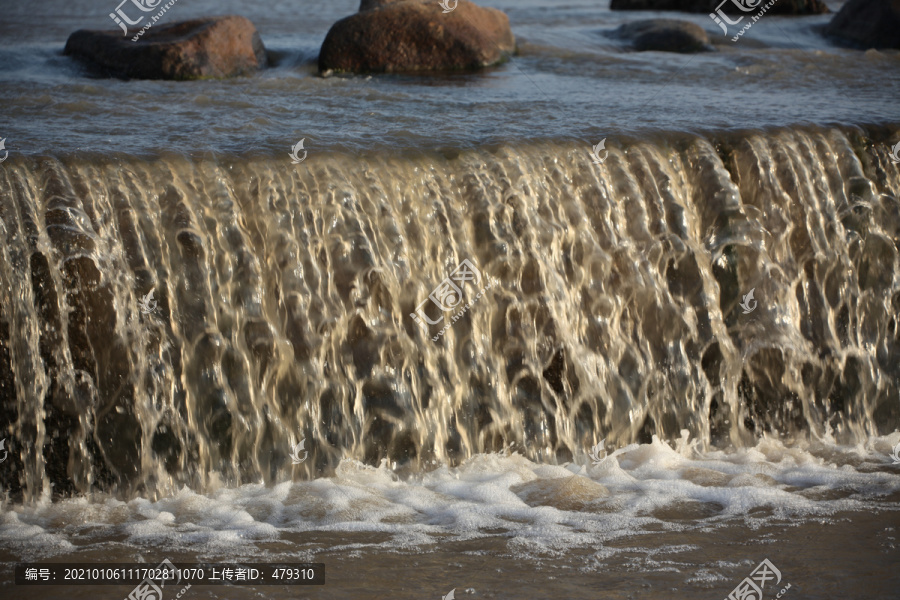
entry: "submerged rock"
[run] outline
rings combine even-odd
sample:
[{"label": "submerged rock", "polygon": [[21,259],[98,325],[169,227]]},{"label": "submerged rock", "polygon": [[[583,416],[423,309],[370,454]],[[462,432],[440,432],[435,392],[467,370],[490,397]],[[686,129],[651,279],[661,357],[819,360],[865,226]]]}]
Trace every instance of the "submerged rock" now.
[{"label": "submerged rock", "polygon": [[455,8],[447,13],[436,0],[362,0],[359,12],[334,24],[328,33],[320,51],[319,70],[323,73],[330,71],[359,73],[374,72],[432,71],[482,68],[502,62],[515,50],[515,41],[506,15],[499,10],[480,7],[466,0],[459,0]]},{"label": "submerged rock", "polygon": [[624,24],[616,32],[617,36],[631,40],[635,49],[639,51],[661,51],[686,53],[712,50],[707,32],[700,26],[690,22],[673,19],[650,19]]},{"label": "submerged rock", "polygon": [[[760,10],[767,4],[766,0],[724,0],[691,0],[611,0],[610,10],[637,10],[676,11],[694,13],[713,13],[718,10],[730,15],[752,15]],[[767,14],[798,15],[820,14],[830,12],[823,0],[777,0],[766,12]]]},{"label": "submerged rock", "polygon": [[900,0],[849,0],[834,17],[824,30],[826,34],[860,47],[881,49],[886,48],[900,49]]},{"label": "submerged rock", "polygon": [[539,479],[526,483],[512,486],[510,490],[517,495],[529,506],[547,506],[566,511],[586,511],[598,508],[599,503],[610,495],[609,491],[605,486],[585,477],[576,475],[569,477]]},{"label": "submerged rock", "polygon": [[65,54],[76,57],[111,75],[139,79],[162,79],[185,80],[209,78],[225,78],[250,73],[266,65],[267,60],[264,46],[254,25],[246,18],[234,15],[197,19],[149,28],[138,37],[138,30],[130,31],[127,37],[123,37],[121,31],[78,30],[69,37],[65,49]]}]

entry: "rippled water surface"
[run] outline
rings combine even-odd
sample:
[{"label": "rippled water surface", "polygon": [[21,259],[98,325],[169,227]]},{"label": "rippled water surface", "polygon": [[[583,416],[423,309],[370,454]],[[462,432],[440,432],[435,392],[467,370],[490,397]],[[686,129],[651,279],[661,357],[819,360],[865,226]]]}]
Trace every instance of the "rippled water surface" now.
[{"label": "rippled water surface", "polygon": [[[271,55],[273,67],[255,76],[219,82],[158,82],[93,79],[61,51],[69,33],[80,28],[111,28],[109,2],[52,0],[38,4],[4,2],[0,30],[0,110],[7,147],[19,152],[139,153],[155,150],[194,152],[205,150],[282,155],[302,137],[312,153],[330,150],[364,153],[431,147],[456,149],[471,145],[565,138],[596,141],[625,132],[751,128],[807,123],[870,123],[900,120],[900,53],[837,49],[816,32],[831,15],[796,18],[767,15],[735,44],[706,15],[610,12],[604,0],[482,2],[507,12],[521,52],[509,63],[485,73],[441,77],[403,76],[321,78],[316,76],[315,57],[331,23],[356,11],[357,0],[252,2],[197,0],[175,4],[165,19],[184,19],[213,14],[240,14],[254,21]],[[656,16],[674,16],[700,24],[709,32],[718,52],[692,55],[631,52],[608,34],[625,21]]]}]

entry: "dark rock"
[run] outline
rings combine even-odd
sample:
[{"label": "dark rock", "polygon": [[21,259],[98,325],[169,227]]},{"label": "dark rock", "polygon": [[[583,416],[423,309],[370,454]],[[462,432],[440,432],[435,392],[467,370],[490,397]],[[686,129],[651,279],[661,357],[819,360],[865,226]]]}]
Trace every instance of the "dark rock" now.
[{"label": "dark rock", "polygon": [[623,38],[632,40],[635,49],[639,51],[661,51],[686,53],[712,50],[707,32],[700,26],[690,22],[673,19],[650,19],[624,24],[615,33]]},{"label": "dark rock", "polygon": [[248,19],[237,15],[197,19],[149,28],[135,41],[139,29],[130,30],[127,37],[123,37],[121,31],[78,30],[70,36],[65,47],[65,54],[79,58],[109,74],[130,78],[187,80],[209,78],[225,78],[253,72],[267,64],[265,49],[256,29]]},{"label": "dark rock", "polygon": [[389,4],[397,3],[405,0],[361,0],[360,6],[357,12],[362,12],[383,6]]},{"label": "dark rock", "polygon": [[834,17],[824,30],[826,34],[866,49],[871,48],[881,49],[886,48],[900,49],[900,0],[849,0]]},{"label": "dark rock", "polygon": [[451,12],[444,12],[437,0],[362,0],[359,12],[334,24],[323,42],[319,58],[319,69],[323,74],[329,71],[354,73],[377,72],[433,71],[481,68],[503,62],[515,49],[515,41],[506,15],[499,10],[480,7],[466,0],[460,0]]},{"label": "dark rock", "polygon": [[[717,9],[729,15],[754,15],[767,4],[767,0],[726,0],[724,4],[719,0],[611,0],[610,10],[638,10],[675,11],[693,13],[714,13]],[[766,12],[766,14],[797,15],[822,14],[830,12],[822,0],[778,0]],[[748,10],[743,10],[738,6],[742,6]]]}]

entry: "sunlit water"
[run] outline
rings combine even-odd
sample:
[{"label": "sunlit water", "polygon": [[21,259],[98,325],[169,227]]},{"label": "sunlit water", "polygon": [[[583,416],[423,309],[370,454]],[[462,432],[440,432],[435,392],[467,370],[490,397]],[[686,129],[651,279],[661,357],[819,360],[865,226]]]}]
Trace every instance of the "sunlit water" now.
[{"label": "sunlit water", "polygon": [[[194,588],[186,598],[439,598],[455,587],[459,598],[723,598],[767,556],[793,585],[786,598],[894,597],[900,477],[890,455],[900,439],[900,171],[888,153],[899,140],[897,52],[860,52],[833,48],[814,31],[830,17],[762,18],[738,44],[716,37],[718,52],[695,56],[626,52],[608,33],[625,20],[659,15],[612,13],[592,2],[491,4],[509,13],[521,52],[509,64],[475,75],[318,78],[313,71],[317,49],[331,23],[357,8],[344,0],[332,3],[177,3],[168,19],[237,12],[254,20],[275,64],[260,75],[221,82],[149,82],[94,79],[59,52],[72,29],[110,27],[106,4],[79,2],[3,5],[0,28],[0,132],[11,155],[0,167],[0,408],[8,458],[1,463],[0,559],[106,561],[281,560],[325,562],[328,584],[318,590]],[[465,315],[422,328],[410,315],[466,259],[482,281],[461,284]],[[121,587],[16,589],[4,574],[0,597],[124,598]],[[299,166],[287,154],[301,137],[309,154]],[[596,165],[589,150],[604,137],[608,154]],[[705,15],[679,15],[719,34]]]}]

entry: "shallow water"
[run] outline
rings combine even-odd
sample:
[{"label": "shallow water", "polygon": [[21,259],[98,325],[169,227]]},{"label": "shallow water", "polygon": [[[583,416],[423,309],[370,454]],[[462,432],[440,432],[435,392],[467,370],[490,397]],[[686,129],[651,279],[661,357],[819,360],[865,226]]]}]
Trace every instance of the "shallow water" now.
[{"label": "shallow water", "polygon": [[[172,20],[231,13],[247,16],[256,25],[272,57],[274,67],[255,76],[218,82],[156,82],[95,79],[61,52],[68,34],[79,28],[101,29],[113,26],[108,14],[117,2],[50,0],[39,5],[6,2],[0,24],[0,108],[7,145],[14,153],[90,154],[211,151],[282,157],[303,137],[312,160],[318,153],[379,154],[426,148],[457,149],[496,143],[542,143],[547,140],[578,140],[593,143],[631,133],[749,129],[808,123],[824,125],[894,122],[900,119],[896,98],[900,96],[900,52],[837,49],[816,32],[831,15],[795,18],[766,15],[736,43],[725,37],[707,15],[610,12],[606,1],[578,0],[550,4],[537,0],[482,2],[507,11],[521,52],[508,64],[480,74],[443,76],[316,77],[315,57],[331,23],[356,11],[358,0],[247,2],[203,0],[175,4],[165,17]],[[630,52],[609,34],[627,20],[670,16],[699,23],[709,32],[718,52],[693,55]]]},{"label": "shallow water", "polygon": [[[74,500],[4,513],[2,561],[52,558],[53,562],[198,562],[324,562],[326,585],[317,588],[266,586],[230,587],[192,586],[190,598],[438,598],[455,588],[457,597],[538,599],[549,597],[618,599],[724,597],[766,557],[781,573],[781,586],[765,588],[767,599],[790,583],[786,598],[828,599],[839,597],[883,599],[896,597],[900,490],[896,470],[865,452],[845,452],[828,445],[799,451],[768,441],[746,452],[700,455],[684,443],[678,451],[659,443],[621,449],[600,463],[559,467],[535,464],[519,456],[478,456],[456,469],[442,468],[404,482],[388,469],[346,462],[335,479],[224,489],[203,497],[186,491],[159,501]],[[125,597],[129,586],[31,588],[30,598]],[[882,451],[900,439],[896,434],[875,444]],[[3,597],[15,597],[11,583],[4,581]]]},{"label": "shallow water", "polygon": [[[841,513],[822,523],[779,523],[751,530],[739,523],[712,533],[700,531],[676,532],[663,531],[637,535],[599,549],[574,549],[563,554],[530,559],[509,551],[507,539],[494,537],[474,543],[439,543],[412,552],[398,547],[385,551],[348,550],[371,543],[372,536],[361,534],[316,534],[294,544],[326,563],[326,585],[316,588],[263,586],[235,587],[192,586],[183,597],[218,600],[348,598],[419,600],[425,598],[440,598],[454,588],[457,598],[484,598],[536,600],[553,596],[576,600],[605,600],[723,598],[767,556],[783,575],[781,586],[767,585],[767,599],[790,584],[784,597],[823,600],[846,597],[888,600],[897,597],[897,513],[880,514],[862,513]],[[130,590],[128,586],[34,587],[27,597],[41,600],[105,598],[124,598]],[[72,554],[64,558],[119,562],[122,558],[121,552]],[[176,563],[198,561],[194,553],[170,552]],[[228,552],[221,560],[235,560],[235,552]]]}]

